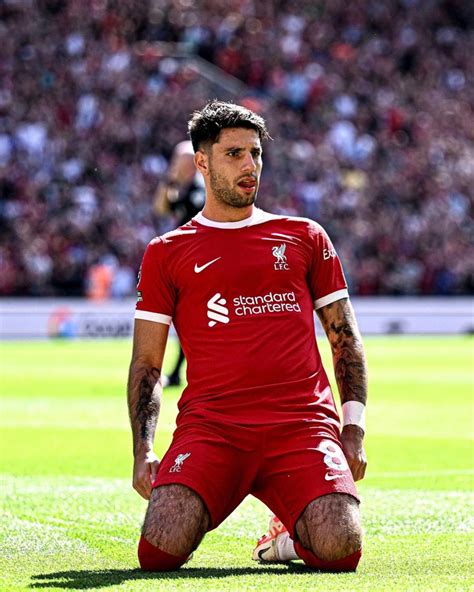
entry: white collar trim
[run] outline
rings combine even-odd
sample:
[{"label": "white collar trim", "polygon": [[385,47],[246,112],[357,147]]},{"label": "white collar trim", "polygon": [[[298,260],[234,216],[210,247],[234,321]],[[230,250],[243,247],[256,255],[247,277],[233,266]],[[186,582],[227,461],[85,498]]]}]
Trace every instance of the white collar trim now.
[{"label": "white collar trim", "polygon": [[200,211],[194,218],[195,221],[202,225],[222,229],[236,229],[245,227],[253,225],[263,221],[264,217],[264,212],[258,208],[254,208],[253,212],[251,216],[242,220],[234,222],[219,222],[207,219]]}]

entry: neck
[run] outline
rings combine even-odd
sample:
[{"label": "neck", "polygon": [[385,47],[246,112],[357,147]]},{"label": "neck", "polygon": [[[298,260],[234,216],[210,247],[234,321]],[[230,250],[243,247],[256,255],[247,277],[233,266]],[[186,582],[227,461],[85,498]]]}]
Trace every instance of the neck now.
[{"label": "neck", "polygon": [[254,206],[253,204],[243,208],[237,208],[223,204],[216,204],[206,200],[205,206],[202,211],[203,216],[209,220],[219,222],[236,222],[251,217],[254,211]]}]

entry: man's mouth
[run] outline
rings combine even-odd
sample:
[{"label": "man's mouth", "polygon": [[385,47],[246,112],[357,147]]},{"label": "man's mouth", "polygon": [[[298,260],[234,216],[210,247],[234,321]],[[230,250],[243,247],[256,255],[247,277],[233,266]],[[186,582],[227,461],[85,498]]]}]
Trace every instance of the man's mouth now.
[{"label": "man's mouth", "polygon": [[257,183],[256,179],[252,178],[247,178],[242,179],[238,182],[238,186],[245,190],[246,191],[251,191],[255,189],[257,185]]}]

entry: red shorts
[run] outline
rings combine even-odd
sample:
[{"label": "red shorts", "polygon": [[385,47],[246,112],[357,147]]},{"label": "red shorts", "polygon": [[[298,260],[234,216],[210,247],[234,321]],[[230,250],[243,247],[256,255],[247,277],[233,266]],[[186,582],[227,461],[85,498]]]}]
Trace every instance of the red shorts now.
[{"label": "red shorts", "polygon": [[203,424],[182,424],[176,429],[171,446],[163,458],[153,487],[169,484],[182,484],[196,492],[203,500],[209,512],[211,521],[210,529],[216,528],[243,500],[248,494],[252,494],[268,506],[286,526],[290,533],[294,537],[295,524],[308,504],[315,498],[332,493],[346,493],[358,499],[354,481],[341,448],[338,431],[330,425],[320,422],[298,422],[265,427],[245,426],[207,422]]}]

